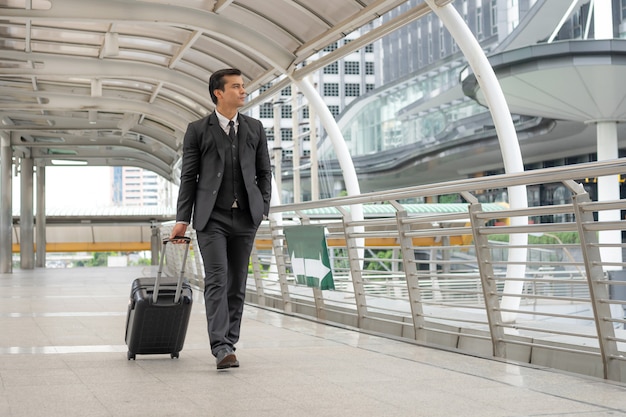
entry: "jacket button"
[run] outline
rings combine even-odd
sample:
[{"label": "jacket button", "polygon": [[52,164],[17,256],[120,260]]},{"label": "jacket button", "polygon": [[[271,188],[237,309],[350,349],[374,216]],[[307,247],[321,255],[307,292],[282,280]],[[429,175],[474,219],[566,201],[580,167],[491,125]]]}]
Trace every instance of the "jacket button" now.
[{"label": "jacket button", "polygon": [[218,172],[217,175],[218,178],[221,177],[221,172]]}]

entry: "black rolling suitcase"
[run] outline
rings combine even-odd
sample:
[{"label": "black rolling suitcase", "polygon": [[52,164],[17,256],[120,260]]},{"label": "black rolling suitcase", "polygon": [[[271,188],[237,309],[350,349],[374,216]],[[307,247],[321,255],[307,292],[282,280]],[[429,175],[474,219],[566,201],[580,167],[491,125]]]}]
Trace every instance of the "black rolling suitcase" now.
[{"label": "black rolling suitcase", "polygon": [[161,278],[164,263],[166,244],[171,240],[163,239],[163,252],[156,277],[136,278],[132,284],[127,316],[125,340],[128,347],[128,360],[135,359],[137,354],[170,354],[171,358],[177,358],[183,347],[192,306],[192,288],[184,279],[184,271],[187,255],[189,251],[190,239],[185,237],[180,239],[185,241],[185,250],[181,269],[177,278]]}]

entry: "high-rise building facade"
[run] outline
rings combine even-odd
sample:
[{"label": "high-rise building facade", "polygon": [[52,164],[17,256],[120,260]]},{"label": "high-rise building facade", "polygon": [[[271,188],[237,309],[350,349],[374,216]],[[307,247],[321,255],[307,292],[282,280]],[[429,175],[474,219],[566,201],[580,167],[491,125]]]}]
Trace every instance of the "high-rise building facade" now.
[{"label": "high-rise building facade", "polygon": [[[338,122],[355,163],[362,192],[502,173],[504,169],[497,133],[489,110],[464,93],[461,80],[470,70],[466,59],[447,30],[435,14],[431,13],[382,39],[383,61],[383,85],[345,108]],[[537,44],[554,43],[557,53],[559,43],[593,40],[595,31],[592,8],[594,2],[583,2],[570,9],[571,2],[524,0],[455,0],[455,7],[488,56]],[[522,150],[525,170],[592,161],[598,157],[593,150],[596,143],[595,132],[586,132],[586,123],[513,113],[512,118]],[[529,204],[559,203],[567,200],[569,193],[560,184],[543,184],[528,188]],[[612,0],[613,38],[626,38],[626,0]],[[506,190],[493,190],[484,194],[485,201],[506,201]],[[562,138],[569,140],[569,147],[548,150],[548,141]],[[540,36],[530,22],[540,22],[544,24]],[[327,142],[320,147],[330,155],[333,151]],[[387,22],[399,12],[395,11],[381,18]],[[415,7],[419,2],[412,0],[401,8]],[[589,182],[589,193],[594,196],[592,178]],[[626,156],[626,150],[620,149],[619,157]],[[572,146],[575,140],[585,146]],[[583,87],[572,83],[571,89]],[[555,14],[545,15],[546,8]]]},{"label": "high-rise building facade", "polygon": [[144,207],[149,206],[172,207],[172,184],[167,181],[155,173],[138,167],[112,167],[112,201],[114,206],[133,207]]}]

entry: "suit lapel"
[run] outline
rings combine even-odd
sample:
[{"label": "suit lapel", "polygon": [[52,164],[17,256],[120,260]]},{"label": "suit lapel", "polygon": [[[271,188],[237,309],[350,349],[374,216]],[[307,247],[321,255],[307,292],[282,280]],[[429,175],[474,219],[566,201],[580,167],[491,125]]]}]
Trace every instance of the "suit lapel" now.
[{"label": "suit lapel", "polygon": [[209,132],[209,138],[214,141],[221,161],[224,161],[224,149],[222,145],[222,136],[224,132],[219,124],[219,121],[217,116],[214,111],[209,117],[209,124],[208,128]]},{"label": "suit lapel", "polygon": [[238,132],[239,147],[238,145],[239,151],[239,160],[241,164],[244,159],[244,154],[247,149],[247,142],[249,130],[248,125],[243,117],[239,116],[238,119]]}]

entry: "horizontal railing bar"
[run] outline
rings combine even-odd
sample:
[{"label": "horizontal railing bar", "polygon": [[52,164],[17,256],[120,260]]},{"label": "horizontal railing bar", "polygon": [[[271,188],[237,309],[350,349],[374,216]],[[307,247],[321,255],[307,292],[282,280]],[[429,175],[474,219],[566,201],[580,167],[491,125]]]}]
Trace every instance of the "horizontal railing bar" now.
[{"label": "horizontal railing bar", "polygon": [[534,340],[531,342],[527,342],[520,340],[510,339],[500,341],[508,344],[512,344],[530,347],[535,348],[542,348],[547,350],[560,352],[575,353],[577,354],[582,353],[587,354],[593,356],[600,356],[600,352],[597,352],[584,349],[576,349],[553,345],[542,344]]},{"label": "horizontal railing bar", "polygon": [[270,213],[311,209],[325,207],[348,206],[359,204],[393,200],[402,200],[408,198],[424,197],[460,193],[469,189],[478,190],[485,190],[509,187],[519,185],[528,185],[550,183],[569,180],[573,178],[584,178],[620,174],[626,170],[626,159],[618,159],[539,169],[517,173],[511,173],[489,176],[455,180],[434,185],[430,184],[361,194],[357,196],[337,197],[320,200],[281,205],[270,207]]},{"label": "horizontal railing bar", "polygon": [[556,313],[542,312],[533,311],[531,312],[522,310],[506,309],[499,308],[498,310],[502,312],[516,313],[521,314],[532,315],[536,315],[544,317],[567,318],[578,320],[594,321],[594,317],[577,316],[561,314]]},{"label": "horizontal railing bar", "polygon": [[598,336],[595,334],[589,334],[569,332],[565,331],[561,331],[553,329],[540,328],[521,325],[510,325],[502,324],[501,327],[509,328],[517,330],[524,330],[559,335],[570,336],[595,339]]}]

